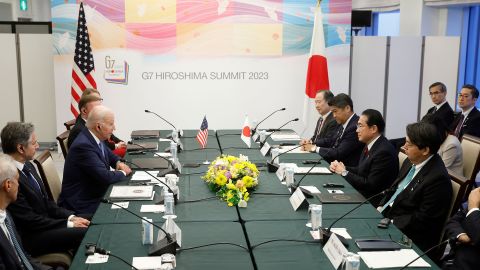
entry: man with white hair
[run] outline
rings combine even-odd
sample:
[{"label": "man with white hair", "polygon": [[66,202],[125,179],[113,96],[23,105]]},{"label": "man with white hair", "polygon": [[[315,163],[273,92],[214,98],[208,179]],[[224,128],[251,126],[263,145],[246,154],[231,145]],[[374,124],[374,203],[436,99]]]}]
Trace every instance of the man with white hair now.
[{"label": "man with white hair", "polygon": [[20,239],[17,233],[13,220],[7,210],[8,205],[16,200],[19,186],[19,174],[13,160],[10,156],[4,154],[0,154],[0,269],[18,270],[29,269],[27,270],[48,269],[52,269],[49,267],[41,264],[33,260],[24,250]]},{"label": "man with white hair", "polygon": [[[119,157],[113,154],[111,150],[106,146],[104,141],[110,137],[115,128],[113,111],[106,107],[101,105],[95,107],[88,116],[86,123],[87,128],[82,130],[69,149],[69,153],[65,162],[62,189],[59,200],[60,205],[77,213],[92,214],[95,212],[110,184],[116,183],[124,179],[126,175],[130,174],[131,170],[125,163],[121,162]],[[116,169],[112,171],[110,167]]]}]

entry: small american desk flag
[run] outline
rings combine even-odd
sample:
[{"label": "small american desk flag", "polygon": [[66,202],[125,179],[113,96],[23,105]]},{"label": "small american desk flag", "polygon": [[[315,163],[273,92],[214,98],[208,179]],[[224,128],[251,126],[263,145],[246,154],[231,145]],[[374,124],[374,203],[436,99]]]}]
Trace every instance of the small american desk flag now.
[{"label": "small american desk flag", "polygon": [[204,116],[200,129],[196,137],[196,139],[202,148],[205,148],[207,144],[208,138],[208,123],[206,117],[207,116]]},{"label": "small american desk flag", "polygon": [[72,97],[70,108],[75,117],[79,115],[78,108],[78,103],[83,92],[87,88],[96,88],[96,82],[92,75],[94,68],[94,61],[90,44],[88,29],[87,27],[83,3],[81,2],[80,4],[76,39],[74,60],[72,72],[71,99]]}]

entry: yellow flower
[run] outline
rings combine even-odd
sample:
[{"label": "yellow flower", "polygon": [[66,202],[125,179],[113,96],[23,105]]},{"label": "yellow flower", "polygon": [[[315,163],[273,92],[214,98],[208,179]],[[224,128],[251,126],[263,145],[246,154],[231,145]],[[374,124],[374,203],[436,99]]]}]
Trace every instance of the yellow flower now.
[{"label": "yellow flower", "polygon": [[243,195],[243,200],[248,201],[249,199],[249,193],[247,192],[246,191]]},{"label": "yellow flower", "polygon": [[226,187],[230,190],[235,190],[236,188],[236,187],[233,183],[229,182],[230,183],[226,184]]},{"label": "yellow flower", "polygon": [[229,190],[227,193],[227,201],[232,198],[233,198],[234,194],[233,194],[232,190]]},{"label": "yellow flower", "polygon": [[233,203],[230,202],[229,201],[227,205],[230,207],[233,206]]},{"label": "yellow flower", "polygon": [[242,179],[243,182],[245,186],[246,187],[248,188],[253,187],[254,183],[254,179],[252,177],[248,176],[244,176]]},{"label": "yellow flower", "polygon": [[220,186],[224,186],[226,184],[227,180],[226,176],[222,174],[218,174],[215,179],[215,183]]}]

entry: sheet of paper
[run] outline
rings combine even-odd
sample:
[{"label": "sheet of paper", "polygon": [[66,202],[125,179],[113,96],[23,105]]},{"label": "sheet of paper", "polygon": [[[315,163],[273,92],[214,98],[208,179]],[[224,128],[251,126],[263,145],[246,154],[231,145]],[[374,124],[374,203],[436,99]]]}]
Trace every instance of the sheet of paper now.
[{"label": "sheet of paper", "polygon": [[136,269],[141,270],[160,269],[162,263],[161,256],[154,256],[150,257],[133,257],[132,264]]},{"label": "sheet of paper", "polygon": [[277,141],[287,141],[294,140],[292,141],[299,140],[300,140],[300,137],[296,134],[279,134],[275,133],[271,135],[272,140]]},{"label": "sheet of paper", "polygon": [[[308,173],[315,174],[332,174],[332,172],[326,167],[315,167]],[[298,174],[306,174],[311,167],[298,167],[295,169],[295,173]]]},{"label": "sheet of paper", "polygon": [[[358,252],[358,253],[367,266],[374,269],[383,268],[389,268],[402,267],[418,257],[418,254],[412,249],[402,249],[397,251],[385,251],[363,252]],[[423,258],[419,258],[419,259],[410,265],[410,267],[431,267]]]},{"label": "sheet of paper", "polygon": [[[346,228],[332,228],[331,231],[332,232],[339,235],[343,236],[346,239],[352,239],[348,232]],[[314,230],[316,231],[310,231],[310,233],[313,239],[316,240],[320,240],[320,234],[318,230]]]},{"label": "sheet of paper", "polygon": [[106,263],[108,261],[109,257],[108,255],[102,255],[97,253],[93,253],[95,254],[88,256],[85,262],[87,264],[93,264]]},{"label": "sheet of paper", "polygon": [[166,157],[171,157],[171,153],[159,152],[154,153],[159,156]]},{"label": "sheet of paper", "polygon": [[337,194],[343,194],[344,192],[344,191],[337,189],[328,189],[326,190],[330,193]]},{"label": "sheet of paper", "polygon": [[157,175],[159,171],[148,171],[148,173],[145,171],[135,171],[131,178],[131,181],[150,181],[155,178],[148,174],[149,173],[155,176]]},{"label": "sheet of paper", "polygon": [[159,142],[170,142],[173,140],[164,138],[159,138]]},{"label": "sheet of paper", "polygon": [[115,204],[121,205],[119,206],[115,205],[112,204],[111,209],[118,209],[122,208],[120,206],[121,206],[124,208],[128,208],[129,204],[129,202],[115,202]]},{"label": "sheet of paper", "polygon": [[164,205],[142,205],[140,211],[140,212],[155,213],[160,213],[165,211]]},{"label": "sheet of paper", "polygon": [[321,193],[319,189],[317,187],[313,186],[300,186],[301,188],[306,190],[312,194],[319,194]]},{"label": "sheet of paper", "polygon": [[301,147],[297,148],[293,150],[291,150],[292,149],[296,147],[298,147],[298,145],[293,145],[295,146],[281,146],[279,152],[279,153],[283,153],[288,151],[290,150],[292,151],[288,152],[289,153],[309,153],[311,152],[301,150]]}]

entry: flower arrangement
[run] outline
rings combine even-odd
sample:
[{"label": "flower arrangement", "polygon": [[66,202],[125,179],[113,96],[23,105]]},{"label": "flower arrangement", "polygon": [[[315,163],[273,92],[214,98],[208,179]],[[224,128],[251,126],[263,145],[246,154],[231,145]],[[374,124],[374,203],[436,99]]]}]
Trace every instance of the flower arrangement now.
[{"label": "flower arrangement", "polygon": [[226,201],[228,206],[238,205],[240,207],[246,207],[249,199],[249,191],[253,190],[258,184],[258,179],[259,172],[255,164],[248,161],[248,157],[243,155],[237,157],[229,155],[223,155],[216,158],[210,165],[206,173],[202,178],[207,183],[210,190],[214,191],[220,199]]}]

